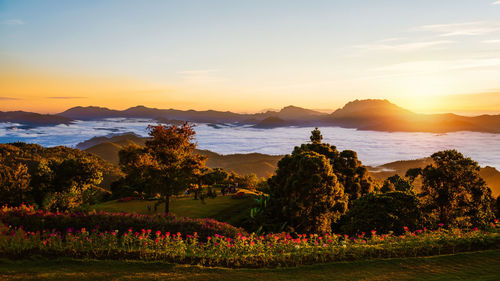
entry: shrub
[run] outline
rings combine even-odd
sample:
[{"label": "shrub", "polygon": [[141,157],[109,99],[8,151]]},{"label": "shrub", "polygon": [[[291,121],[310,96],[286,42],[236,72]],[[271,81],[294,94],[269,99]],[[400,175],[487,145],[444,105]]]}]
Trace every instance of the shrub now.
[{"label": "shrub", "polygon": [[95,229],[102,231],[113,231],[117,230],[123,232],[129,229],[153,229],[157,231],[176,233],[180,232],[188,234],[198,233],[200,239],[204,239],[209,236],[216,234],[223,235],[229,237],[236,237],[238,233],[246,233],[243,229],[237,228],[229,224],[220,222],[213,219],[198,219],[179,217],[172,214],[166,214],[147,215],[126,213],[92,212],[50,212],[41,210],[37,211],[32,207],[23,205],[19,207],[4,207],[0,209],[0,222],[16,227],[21,227],[28,231],[40,231],[46,229],[62,232],[66,231],[68,228],[77,229],[85,228],[90,230]]},{"label": "shrub", "polygon": [[422,216],[419,207],[419,201],[414,193],[408,192],[395,191],[386,193],[378,194],[370,193],[354,201],[352,207],[342,219],[341,228],[344,233],[357,234],[363,232],[368,233],[372,230],[376,230],[379,233],[387,233],[392,230],[397,234],[401,234],[405,226],[411,229],[421,228],[422,224]]}]

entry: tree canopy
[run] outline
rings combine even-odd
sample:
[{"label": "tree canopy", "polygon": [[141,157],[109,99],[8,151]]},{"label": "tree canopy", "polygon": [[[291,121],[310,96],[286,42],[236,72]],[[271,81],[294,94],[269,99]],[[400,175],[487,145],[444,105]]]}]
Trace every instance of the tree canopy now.
[{"label": "tree canopy", "polygon": [[[42,208],[63,210],[78,207],[84,204],[88,204],[107,193],[101,188],[110,181],[120,176],[120,171],[112,165],[89,153],[83,151],[62,146],[47,148],[34,144],[16,143],[0,144],[0,203],[5,204],[17,205],[23,202],[36,205]],[[86,196],[90,194],[96,195],[98,192],[100,196]],[[104,178],[107,182],[103,183]]]},{"label": "tree canopy", "polygon": [[435,223],[442,223],[446,226],[459,226],[463,227],[472,226],[481,226],[486,224],[493,218],[491,191],[479,174],[479,164],[455,150],[447,150],[435,153],[431,156],[434,162],[420,171],[422,178],[422,190],[421,194],[423,203],[424,211],[429,215],[429,219]]},{"label": "tree canopy", "polygon": [[160,193],[165,203],[165,212],[169,212],[169,207],[170,197],[186,189],[192,184],[199,183],[202,174],[205,169],[205,165],[206,157],[194,152],[196,145],[193,141],[195,133],[192,125],[185,123],[180,126],[174,125],[170,126],[164,125],[150,126],[148,127],[150,138],[146,143],[144,147],[132,146],[120,151],[120,165],[122,169],[132,181],[138,181],[146,186],[149,192],[156,192]]},{"label": "tree canopy", "polygon": [[311,139],[312,143],[304,144],[295,148],[293,153],[297,153],[301,151],[312,151],[325,156],[332,167],[334,173],[343,187],[345,192],[349,197],[349,203],[365,194],[372,192],[378,188],[375,183],[369,175],[368,171],[364,165],[358,160],[356,152],[351,150],[346,150],[339,152],[336,147],[327,143],[321,143],[322,136],[320,131],[317,128],[312,131]]},{"label": "tree canopy", "polygon": [[275,221],[282,223],[286,222],[290,231],[303,232],[326,233],[331,231],[331,221],[337,221],[347,208],[347,197],[344,193],[342,187],[334,173],[327,157],[318,153],[311,151],[304,151],[298,150],[280,160],[278,164],[278,169],[276,175],[271,178],[269,182],[271,188],[270,201],[270,210]]}]

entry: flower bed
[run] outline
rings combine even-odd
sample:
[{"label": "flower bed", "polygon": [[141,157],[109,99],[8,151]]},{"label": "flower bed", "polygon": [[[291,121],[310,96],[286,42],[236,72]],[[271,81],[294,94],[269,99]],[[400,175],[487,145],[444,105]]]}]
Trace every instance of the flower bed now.
[{"label": "flower bed", "polygon": [[92,212],[66,213],[42,211],[36,211],[33,207],[22,205],[19,207],[5,207],[0,208],[0,222],[13,227],[22,227],[24,230],[33,232],[46,230],[50,230],[54,232],[65,232],[69,229],[83,229],[105,231],[118,231],[122,233],[126,231],[130,228],[137,229],[153,229],[156,231],[189,234],[198,233],[200,239],[205,239],[210,236],[217,234],[235,238],[239,232],[246,234],[243,229],[211,219],[197,219],[181,217],[177,217],[172,214],[147,215],[126,213]]},{"label": "flower bed", "polygon": [[199,239],[198,234],[188,235],[144,229],[138,230],[132,228],[125,231],[105,231],[82,229],[68,229],[64,232],[51,230],[27,231],[20,227],[0,226],[0,256],[11,258],[18,258],[36,255],[51,257],[66,257],[108,259],[129,259],[150,260],[203,265],[207,266],[250,267],[294,266],[313,263],[378,258],[415,257],[499,248],[500,238],[497,225],[494,224],[489,232],[474,229],[469,231],[439,229],[434,231],[420,230],[413,232],[407,231],[401,236],[385,235],[378,235],[374,232],[368,237],[361,235],[354,237],[335,235],[300,235],[295,238],[285,233],[262,236],[238,234],[234,239],[216,234],[203,241]]}]

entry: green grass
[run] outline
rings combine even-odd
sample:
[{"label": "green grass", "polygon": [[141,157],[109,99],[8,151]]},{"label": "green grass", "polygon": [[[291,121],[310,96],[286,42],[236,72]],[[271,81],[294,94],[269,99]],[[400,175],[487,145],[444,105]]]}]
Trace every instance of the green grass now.
[{"label": "green grass", "polygon": [[13,261],[9,260],[0,260],[0,280],[138,280],[188,280],[192,281],[201,280],[285,280],[289,281],[296,280],[500,280],[500,250],[487,251],[419,258],[393,259],[350,262],[342,262],[290,268],[260,269],[238,269],[210,268],[195,266],[186,266],[162,263],[127,261],[109,261],[62,259],[49,260],[43,259]]},{"label": "green grass", "polygon": [[[191,197],[179,197],[172,200],[170,204],[171,212],[180,216],[195,218],[210,218],[236,225],[249,216],[250,209],[254,203],[254,200],[250,198],[240,199],[232,199],[231,196],[218,196],[213,199],[205,199],[203,203],[199,200],[195,200]],[[125,202],[119,202],[115,200],[91,206],[91,209],[108,211],[113,212],[126,212],[146,214],[154,213],[154,211],[149,212],[147,207],[148,203],[153,208],[155,201],[150,201],[136,200]],[[164,204],[160,204],[156,212],[164,212]]]}]

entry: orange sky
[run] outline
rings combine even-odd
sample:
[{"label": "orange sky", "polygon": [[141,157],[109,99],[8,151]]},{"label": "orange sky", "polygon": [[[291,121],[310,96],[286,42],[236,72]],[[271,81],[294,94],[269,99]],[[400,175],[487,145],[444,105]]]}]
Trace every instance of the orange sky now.
[{"label": "orange sky", "polygon": [[[22,70],[14,71],[12,69],[0,71],[0,93],[9,93],[0,97],[0,110],[5,111],[21,110],[45,113],[58,113],[74,106],[101,106],[116,109],[124,109],[138,105],[144,105],[150,107],[207,110],[205,109],[226,110],[238,112],[257,112],[266,108],[280,108],[291,104],[302,107],[334,110],[351,100],[345,97],[332,95],[330,101],[322,105],[310,100],[307,96],[299,96],[305,99],[284,99],[279,95],[271,96],[255,100],[243,89],[210,85],[190,85],[181,84],[170,86],[150,83],[125,77],[97,77],[68,75],[52,73],[46,74],[39,72]],[[399,105],[414,111],[426,113],[445,112],[454,112],[466,114],[493,113],[500,113],[500,92],[494,92],[477,94],[445,95],[423,98],[417,96],[395,96],[390,100]]]}]

